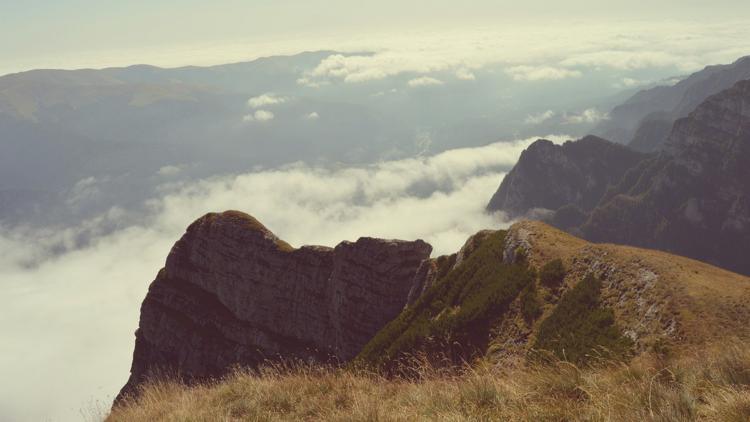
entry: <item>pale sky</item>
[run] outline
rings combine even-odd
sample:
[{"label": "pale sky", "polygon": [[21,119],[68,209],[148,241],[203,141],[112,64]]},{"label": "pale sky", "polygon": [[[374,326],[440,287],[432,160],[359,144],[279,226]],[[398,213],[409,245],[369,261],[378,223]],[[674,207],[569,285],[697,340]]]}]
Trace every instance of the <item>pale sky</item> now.
[{"label": "pale sky", "polygon": [[[323,48],[357,36],[377,39],[377,34],[397,34],[405,31],[471,28],[476,26],[505,27],[512,25],[536,26],[551,20],[571,25],[612,22],[621,23],[632,20],[656,22],[664,20],[721,24],[750,16],[750,2],[743,0],[661,0],[657,1],[617,0],[517,1],[499,0],[388,0],[370,1],[338,0],[217,0],[213,1],[181,0],[25,0],[0,0],[0,74],[42,67],[100,67],[140,62],[153,63],[165,66],[173,65],[217,63],[244,60],[275,53],[287,54],[303,50]],[[219,54],[216,46],[226,46]]]}]

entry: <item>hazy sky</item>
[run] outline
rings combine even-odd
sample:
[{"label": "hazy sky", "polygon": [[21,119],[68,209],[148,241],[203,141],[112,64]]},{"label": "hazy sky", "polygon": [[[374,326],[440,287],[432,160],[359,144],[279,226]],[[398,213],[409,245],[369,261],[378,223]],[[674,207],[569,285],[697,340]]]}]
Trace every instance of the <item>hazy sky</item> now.
[{"label": "hazy sky", "polygon": [[[358,1],[346,0],[219,0],[210,2],[193,0],[135,0],[125,1],[103,0],[0,0],[0,26],[3,32],[0,42],[0,73],[43,67],[68,67],[120,65],[126,60],[158,61],[161,65],[242,60],[277,51],[283,53],[324,46],[326,39],[340,40],[368,33],[400,33],[404,31],[470,28],[478,25],[496,27],[524,25],[534,27],[543,21],[556,20],[571,26],[585,24],[631,20],[723,22],[750,16],[750,2],[743,0],[663,0],[646,2],[618,0],[604,2],[597,0],[541,1],[476,0],[472,1],[436,0],[405,1],[401,0]],[[235,45],[220,56],[204,57],[217,45]]]}]

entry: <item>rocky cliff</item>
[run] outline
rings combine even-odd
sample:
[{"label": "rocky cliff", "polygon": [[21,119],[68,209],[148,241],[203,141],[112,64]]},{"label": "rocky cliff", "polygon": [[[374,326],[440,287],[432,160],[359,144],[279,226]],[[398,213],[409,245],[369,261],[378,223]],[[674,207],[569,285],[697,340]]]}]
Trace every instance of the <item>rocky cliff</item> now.
[{"label": "rocky cliff", "polygon": [[686,118],[677,121],[667,141],[664,152],[639,166],[604,198],[581,229],[586,237],[593,240],[632,244],[658,248],[693,257],[743,273],[750,274],[750,263],[747,253],[750,247],[750,81],[741,81],[731,88],[708,99]]},{"label": "rocky cliff", "polygon": [[438,364],[462,363],[484,356],[517,362],[541,349],[578,364],[606,352],[612,358],[628,358],[656,347],[696,345],[731,336],[742,338],[750,337],[750,282],[748,278],[692,260],[659,252],[620,246],[591,244],[540,222],[522,221],[506,231],[484,230],[469,238],[458,253],[429,259],[431,247],[427,243],[360,238],[356,243],[344,242],[333,248],[307,246],[295,250],[247,214],[232,211],[207,215],[194,222],[172,250],[143,302],[130,379],[119,397],[134,393],[149,375],[178,375],[188,381],[202,381],[220,376],[236,365],[252,367],[276,358],[299,358],[315,362],[352,360],[386,370],[409,371],[399,360],[423,351]]},{"label": "rocky cliff", "polygon": [[597,204],[609,186],[618,182],[627,170],[643,159],[645,155],[594,136],[589,136],[574,142],[569,141],[562,145],[556,145],[546,140],[538,140],[523,152],[518,162],[503,180],[499,188],[490,201],[487,207],[489,211],[504,211],[512,217],[526,214],[534,210],[555,211],[563,207],[574,208],[584,212],[589,211]]},{"label": "rocky cliff", "polygon": [[[538,207],[553,208],[564,202],[559,198],[587,198],[584,194],[570,195],[579,191],[589,192],[589,198],[600,195],[590,208],[575,202],[573,206],[563,206],[547,219],[555,225],[593,241],[626,244],[659,249],[699,259],[745,274],[750,274],[750,262],[747,258],[747,251],[750,247],[750,81],[741,81],[729,89],[710,97],[685,118],[679,120],[674,124],[663,151],[640,160],[632,160],[632,153],[623,155],[623,162],[636,163],[627,170],[617,166],[619,158],[611,157],[598,168],[582,168],[580,173],[566,179],[570,166],[566,160],[548,158],[531,147],[503,182],[496,197],[519,198],[524,200],[499,202],[498,208],[512,213]],[[608,189],[586,190],[598,184],[611,184]]]},{"label": "rocky cliff", "polygon": [[343,242],[334,248],[306,246],[296,249],[282,241],[251,216],[230,210],[221,214],[208,214],[192,224],[170,252],[165,265],[151,285],[142,306],[130,378],[119,397],[131,393],[152,373],[177,374],[187,381],[200,380],[222,375],[233,365],[254,366],[263,361],[277,357],[344,361],[353,358],[372,336],[403,309],[419,268],[431,253],[431,245],[419,240],[413,242],[362,238],[354,242]]}]

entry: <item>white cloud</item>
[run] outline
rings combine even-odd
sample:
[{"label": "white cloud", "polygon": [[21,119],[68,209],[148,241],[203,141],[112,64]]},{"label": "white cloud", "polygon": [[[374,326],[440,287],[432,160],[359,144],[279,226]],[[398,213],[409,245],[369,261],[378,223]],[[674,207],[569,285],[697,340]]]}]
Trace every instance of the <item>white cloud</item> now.
[{"label": "white cloud", "polygon": [[158,175],[163,176],[172,176],[178,174],[182,171],[182,166],[168,165],[166,166],[162,166],[157,172]]},{"label": "white cloud", "polygon": [[[628,89],[640,87],[654,83],[650,80],[643,80],[627,77],[625,77],[613,84],[614,87],[620,89]],[[659,85],[668,84],[668,82],[663,82]]]},{"label": "white cloud", "polygon": [[311,112],[305,116],[305,119],[310,120],[317,120],[320,118],[319,113],[315,112]]},{"label": "white cloud", "polygon": [[281,104],[285,103],[288,99],[285,97],[278,96],[272,93],[267,93],[262,95],[250,98],[247,102],[250,107],[255,108],[259,108]]},{"label": "white cloud", "polygon": [[248,122],[255,122],[253,121],[262,122],[266,122],[274,119],[275,117],[274,113],[266,110],[258,110],[253,113],[243,116],[243,121]]},{"label": "white cloud", "polygon": [[74,206],[82,203],[100,194],[100,190],[98,180],[92,176],[78,181],[68,193],[68,197],[66,203],[70,206]]},{"label": "white cloud", "polygon": [[440,80],[428,76],[424,76],[418,78],[412,79],[407,82],[410,87],[416,87],[437,86],[445,84]]},{"label": "white cloud", "polygon": [[506,73],[510,75],[514,80],[519,81],[558,80],[572,78],[577,78],[582,76],[581,72],[577,70],[572,70],[563,68],[547,66],[530,66],[522,65],[520,66],[516,66],[506,69]]},{"label": "white cloud", "polygon": [[527,116],[523,123],[531,125],[540,124],[550,119],[556,115],[555,111],[549,110],[540,113]]},{"label": "white cloud", "polygon": [[698,70],[708,63],[728,63],[747,53],[747,40],[750,36],[750,25],[735,24],[731,25],[703,24],[679,22],[627,22],[623,21],[575,25],[546,22],[542,25],[521,25],[486,28],[404,32],[396,34],[367,34],[336,44],[324,44],[319,47],[353,52],[372,51],[372,54],[334,54],[321,61],[317,67],[300,78],[300,85],[328,83],[342,81],[350,83],[372,81],[404,73],[426,74],[446,71],[464,75],[464,70],[485,68],[489,65],[500,65],[506,68],[516,68],[514,75],[523,80],[536,80],[569,78],[593,69],[642,69],[654,67],[672,69],[680,73]]},{"label": "white cloud", "polygon": [[332,50],[351,53],[369,51],[373,54],[345,60],[327,71],[324,65],[314,74],[300,75],[299,86],[316,86],[328,83],[332,80],[367,81],[407,72],[424,73],[443,71],[455,71],[461,68],[479,69],[489,64],[571,67],[583,66],[628,69],[656,66],[674,67],[685,72],[695,71],[710,63],[726,63],[748,53],[747,42],[750,37],[750,25],[745,18],[733,22],[643,21],[617,20],[575,23],[538,20],[531,24],[525,23],[448,29],[397,31],[365,31],[360,28],[357,35],[343,37],[311,36],[272,40],[265,37],[257,43],[221,41],[179,46],[156,46],[149,48],[121,50],[115,49],[73,55],[54,53],[43,60],[39,57],[0,63],[8,72],[53,65],[60,68],[105,67],[144,62],[167,67],[221,64],[281,54],[294,54],[301,51]]},{"label": "white cloud", "polygon": [[650,67],[661,67],[674,66],[681,70],[690,71],[698,68],[702,65],[696,62],[691,58],[686,59],[679,54],[667,51],[655,51],[647,48],[638,50],[604,50],[581,53],[561,61],[560,65],[567,66],[606,67],[624,70],[631,70],[642,69]]},{"label": "white cloud", "polygon": [[326,85],[329,83],[326,81],[320,81],[312,80],[311,78],[307,77],[301,77],[296,80],[296,83],[301,86],[305,86],[311,88],[319,88],[324,85]]},{"label": "white cloud", "polygon": [[470,70],[465,68],[459,68],[455,73],[457,79],[462,80],[470,81],[471,80],[475,80],[476,78],[475,74]]},{"label": "white cloud", "polygon": [[[0,384],[0,410],[10,420],[80,420],[79,409],[93,405],[105,410],[127,378],[140,304],[150,283],[163,263],[172,244],[181,236],[188,224],[206,212],[237,208],[255,216],[278,235],[294,245],[313,244],[330,245],[368,235],[389,238],[424,239],[434,245],[436,255],[455,252],[468,236],[481,229],[507,226],[500,216],[485,215],[483,208],[507,171],[533,139],[447,151],[434,156],[391,161],[363,167],[328,169],[300,165],[200,181],[183,187],[165,186],[163,195],[148,203],[148,214],[137,216],[137,224],[99,235],[83,248],[72,250],[69,240],[83,231],[97,233],[96,226],[124,220],[123,212],[112,212],[79,227],[60,230],[33,228],[0,231],[0,279],[3,283],[0,319],[4,350],[0,357],[0,374],[14,382]],[[565,137],[550,137],[559,142]]]},{"label": "white cloud", "polygon": [[623,78],[621,81],[621,85],[625,87],[633,87],[641,85],[642,85],[648,82],[644,81],[641,81],[631,78]]},{"label": "white cloud", "polygon": [[[477,26],[473,24],[451,29],[444,26],[430,30],[416,29],[395,31],[391,29],[369,30],[357,27],[356,32],[334,36],[309,34],[304,37],[260,37],[254,42],[225,40],[179,45],[156,45],[149,47],[130,49],[111,48],[72,55],[59,51],[41,56],[16,57],[0,59],[0,74],[40,67],[68,68],[126,66],[135,63],[147,63],[168,67],[221,64],[282,54],[294,54],[301,51],[330,50],[345,52],[375,51],[371,61],[357,65],[363,72],[377,67],[382,75],[406,72],[453,71],[461,67],[477,69],[489,63],[502,63],[508,65],[558,64],[567,59],[580,61],[582,56],[595,65],[606,66],[629,61],[614,56],[619,52],[630,54],[640,52],[663,56],[648,61],[695,70],[708,63],[726,63],[748,53],[747,41],[750,37],[750,25],[747,18],[739,15],[732,21],[687,21],[676,18],[669,20],[629,20],[620,16],[610,20],[588,19],[581,15],[581,21],[559,20],[555,21],[538,17],[532,22],[506,22],[500,25]],[[589,54],[597,52],[615,52],[593,60]],[[350,73],[360,73],[352,68]]]},{"label": "white cloud", "polygon": [[565,122],[569,124],[597,123],[598,122],[609,119],[608,113],[600,111],[594,108],[589,108],[578,114],[566,114],[564,118]]},{"label": "white cloud", "polygon": [[352,55],[348,56],[337,54],[332,55],[322,61],[311,73],[311,78],[330,77],[342,79],[347,82],[362,82],[383,79],[387,77],[402,72],[399,70],[394,70],[395,65],[394,58],[387,53],[378,56],[381,65],[372,66],[373,56]]}]

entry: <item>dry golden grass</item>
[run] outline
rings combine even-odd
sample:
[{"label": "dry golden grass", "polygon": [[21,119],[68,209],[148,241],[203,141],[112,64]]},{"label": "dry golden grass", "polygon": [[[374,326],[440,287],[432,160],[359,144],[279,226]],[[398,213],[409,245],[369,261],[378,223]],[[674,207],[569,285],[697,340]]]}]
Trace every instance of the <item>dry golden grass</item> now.
[{"label": "dry golden grass", "polygon": [[[614,309],[619,325],[639,333],[639,351],[646,349],[652,341],[664,336],[683,346],[692,346],[719,340],[728,333],[750,339],[750,277],[737,274],[691,259],[659,251],[618,245],[590,243],[538,221],[520,221],[509,230],[527,241],[530,247],[529,261],[538,268],[555,259],[561,259],[567,271],[566,283],[570,285],[582,279],[596,267],[600,276],[605,279],[605,304]],[[652,284],[643,279],[644,273],[656,276]],[[650,321],[643,318],[648,313],[654,314]],[[673,324],[672,332],[665,328]]]},{"label": "dry golden grass", "polygon": [[360,371],[300,365],[292,367],[268,366],[257,375],[238,371],[219,383],[189,387],[170,381],[153,382],[144,388],[140,397],[116,407],[107,418],[108,422],[133,421],[490,421],[502,420],[525,421],[743,421],[750,421],[750,350],[745,343],[734,341],[704,349],[691,355],[671,359],[645,355],[628,364],[601,362],[594,366],[580,368],[566,362],[556,362],[509,369],[483,361],[461,371],[443,371],[423,366],[420,380],[387,379],[376,374]]}]

